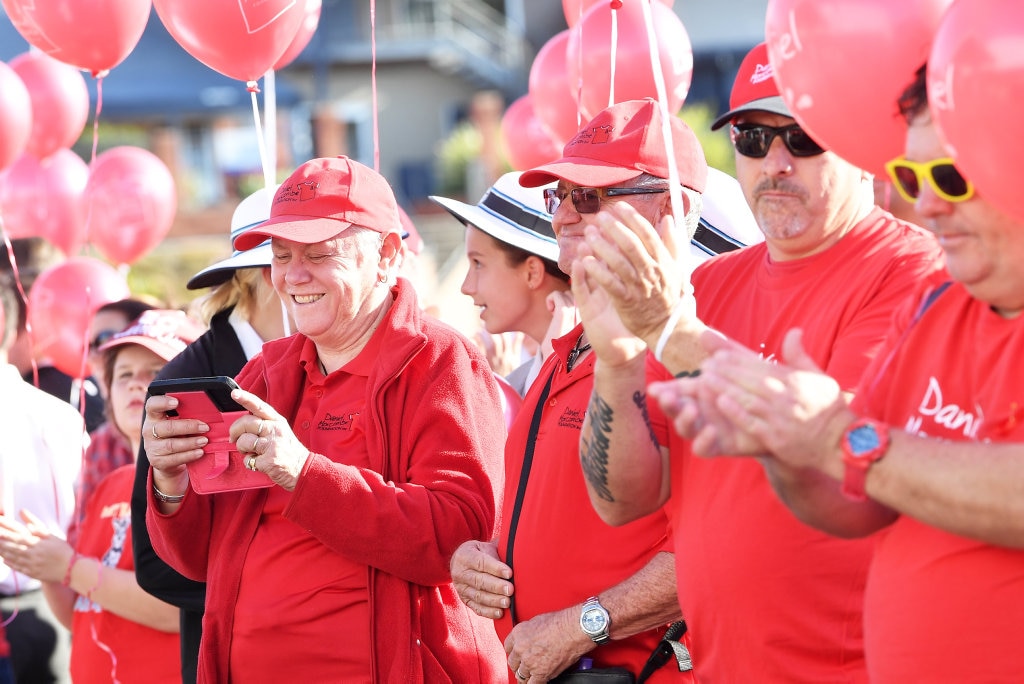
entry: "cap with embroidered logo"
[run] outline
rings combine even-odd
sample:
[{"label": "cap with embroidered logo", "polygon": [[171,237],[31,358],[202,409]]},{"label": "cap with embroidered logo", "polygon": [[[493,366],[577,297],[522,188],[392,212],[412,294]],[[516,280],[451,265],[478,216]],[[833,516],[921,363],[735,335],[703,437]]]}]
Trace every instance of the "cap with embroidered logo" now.
[{"label": "cap with embroidered logo", "polygon": [[305,162],[283,182],[274,197],[270,210],[270,218],[236,237],[234,241],[234,249],[245,250],[257,246],[266,239],[276,237],[310,245],[332,238],[354,225],[384,233],[401,233],[397,203],[391,187],[383,176],[362,164],[345,156],[329,158],[318,158]]},{"label": "cap with embroidered logo", "polygon": [[760,43],[750,50],[739,67],[730,96],[730,109],[714,121],[710,130],[716,130],[729,123],[737,114],[748,111],[763,111],[792,118],[792,114],[780,94],[768,56],[767,43]]},{"label": "cap with embroidered logo", "polygon": [[[604,110],[587,123],[564,148],[562,158],[523,173],[519,183],[525,187],[536,187],[562,179],[583,187],[606,187],[632,179],[643,173],[668,179],[668,155],[662,130],[662,120],[659,104],[652,98],[617,103]],[[672,145],[681,184],[702,193],[707,179],[707,165],[703,150],[693,131],[678,116],[671,118]]]},{"label": "cap with embroidered logo", "polygon": [[99,347],[101,353],[116,347],[132,344],[141,346],[156,354],[166,361],[170,361],[203,333],[205,328],[180,310],[152,309],[144,312],[126,328]]}]

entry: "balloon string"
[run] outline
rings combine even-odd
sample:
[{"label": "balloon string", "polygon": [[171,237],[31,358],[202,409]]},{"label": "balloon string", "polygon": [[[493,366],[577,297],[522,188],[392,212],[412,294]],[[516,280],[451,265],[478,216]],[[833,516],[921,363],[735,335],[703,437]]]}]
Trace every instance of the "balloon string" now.
[{"label": "balloon string", "polygon": [[376,14],[376,0],[370,0],[371,56],[371,91],[373,118],[374,170],[380,172],[379,153],[379,133],[378,110],[377,83],[376,26],[375,16]]},{"label": "balloon string", "polygon": [[269,190],[276,183],[277,161],[277,119],[276,96],[276,75],[274,69],[269,69],[264,76],[264,91],[265,131],[268,160],[264,175],[265,187]]},{"label": "balloon string", "polygon": [[12,244],[6,230],[3,230],[2,222],[0,222],[0,232],[2,232],[4,242],[8,255],[20,299],[25,310],[25,330],[29,340],[29,354],[31,363],[33,378],[33,383],[35,387],[39,388],[39,377],[38,366],[35,357],[35,348],[33,330],[28,316],[29,310],[29,304],[27,295],[23,285]]},{"label": "balloon string", "polygon": [[575,97],[577,128],[577,132],[581,129],[583,124],[582,103],[583,97],[582,93],[583,89],[583,43],[584,37],[582,24],[583,8],[583,3],[581,2],[578,7],[578,18],[573,30],[578,30],[581,49],[577,51],[577,66],[576,73],[578,74],[577,79]]},{"label": "balloon string", "polygon": [[[641,4],[646,28],[652,73],[654,78],[661,118],[662,135],[665,142],[668,164],[670,197],[675,225],[685,216],[678,166],[675,155],[671,119],[676,114],[669,111],[667,95],[659,54],[657,37],[654,29],[651,5],[652,0],[641,0]],[[688,285],[693,266],[691,258],[686,257],[682,265]]]},{"label": "balloon string", "polygon": [[259,154],[261,164],[264,174],[265,185],[269,188],[273,185],[272,178],[268,164],[267,153],[259,109],[257,95],[259,89],[255,81],[248,81],[247,88],[251,96],[252,107]]},{"label": "balloon string", "polygon": [[[93,134],[90,163],[89,164],[90,170],[93,167],[97,156],[99,132],[99,124],[103,101],[103,79],[110,71],[102,71],[95,75],[97,87],[97,101],[93,124]],[[90,245],[92,205],[92,200],[86,200],[86,213],[84,219],[84,228],[83,245]]]},{"label": "balloon string", "polygon": [[[611,6],[610,57],[610,65],[609,70],[610,74],[609,83],[609,90],[608,107],[612,106],[615,102],[614,96],[615,86],[617,45],[617,35],[618,31],[617,22],[617,12],[621,5],[621,0],[612,0]],[[639,1],[644,2],[644,0]]]}]

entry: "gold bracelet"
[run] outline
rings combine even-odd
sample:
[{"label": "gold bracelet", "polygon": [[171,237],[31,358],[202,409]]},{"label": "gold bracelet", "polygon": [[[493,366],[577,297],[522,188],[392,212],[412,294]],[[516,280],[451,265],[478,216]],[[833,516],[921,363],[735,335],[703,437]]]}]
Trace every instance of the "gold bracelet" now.
[{"label": "gold bracelet", "polygon": [[170,504],[179,503],[184,499],[185,494],[176,495],[174,496],[165,494],[158,489],[154,482],[153,488],[153,492],[156,499],[161,502]]}]

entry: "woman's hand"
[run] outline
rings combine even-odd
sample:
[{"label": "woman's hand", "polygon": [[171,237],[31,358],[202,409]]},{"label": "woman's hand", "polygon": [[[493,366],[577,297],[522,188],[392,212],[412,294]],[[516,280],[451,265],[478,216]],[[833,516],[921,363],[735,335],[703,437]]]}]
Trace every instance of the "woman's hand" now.
[{"label": "woman's hand", "polygon": [[286,419],[279,414],[268,404],[254,395],[243,390],[233,390],[231,397],[253,414],[237,419],[230,428],[230,439],[243,454],[246,466],[252,470],[263,472],[276,484],[289,491],[293,491],[303,467],[310,454],[309,449],[304,446],[293,433]]},{"label": "woman's hand", "polygon": [[50,534],[44,523],[25,509],[21,513],[24,524],[6,517],[0,517],[0,557],[8,567],[17,572],[44,582],[62,582],[66,574],[68,565],[73,555],[73,549],[65,540]]},{"label": "woman's hand", "polygon": [[188,473],[184,465],[203,457],[203,448],[209,441],[203,434],[209,431],[209,425],[195,419],[170,419],[166,413],[178,407],[178,399],[168,395],[153,395],[146,401],[146,415],[142,430],[143,445],[153,470],[154,485],[162,492],[169,495],[183,494],[188,485]]}]

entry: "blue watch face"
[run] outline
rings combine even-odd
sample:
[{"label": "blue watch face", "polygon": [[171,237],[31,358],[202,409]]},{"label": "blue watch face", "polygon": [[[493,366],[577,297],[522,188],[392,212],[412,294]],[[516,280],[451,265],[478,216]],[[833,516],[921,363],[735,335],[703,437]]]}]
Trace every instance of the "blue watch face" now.
[{"label": "blue watch face", "polygon": [[604,612],[597,608],[590,608],[581,616],[581,623],[584,629],[587,633],[594,634],[601,632],[605,627],[607,623]]},{"label": "blue watch face", "polygon": [[879,437],[874,427],[868,423],[857,427],[848,433],[848,440],[851,450],[854,455],[859,455],[867,453],[878,448],[881,444]]}]

